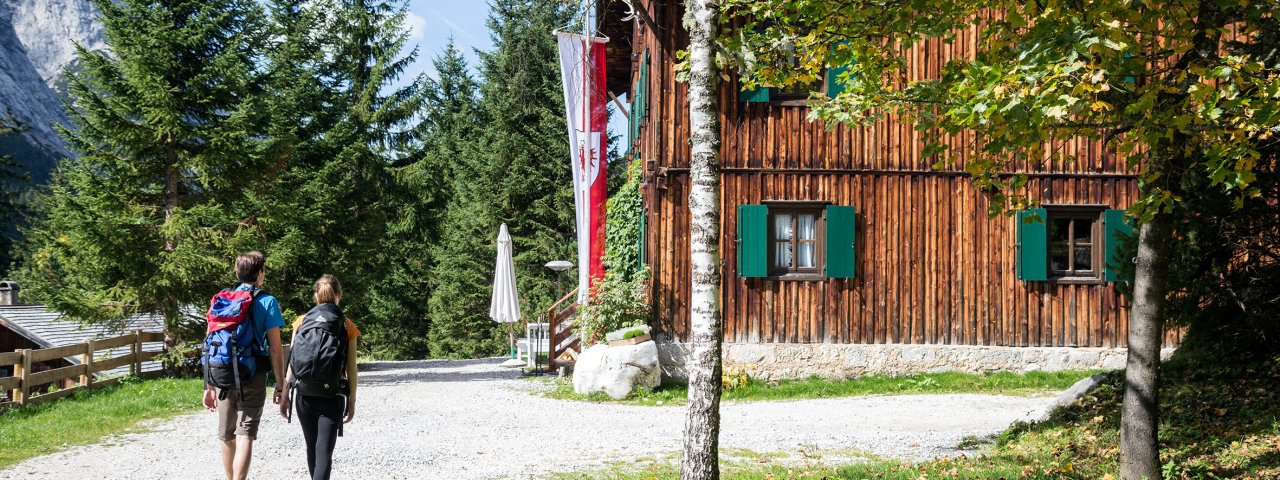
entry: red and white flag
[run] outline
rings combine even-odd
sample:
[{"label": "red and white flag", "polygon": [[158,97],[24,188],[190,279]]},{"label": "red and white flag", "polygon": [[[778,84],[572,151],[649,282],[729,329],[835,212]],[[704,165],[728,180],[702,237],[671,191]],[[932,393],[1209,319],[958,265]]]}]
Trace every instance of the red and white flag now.
[{"label": "red and white flag", "polygon": [[603,257],[605,242],[605,212],[607,159],[607,127],[605,57],[605,39],[557,32],[571,154],[577,225],[579,288],[578,302],[583,305],[588,299],[594,284],[604,277]]}]

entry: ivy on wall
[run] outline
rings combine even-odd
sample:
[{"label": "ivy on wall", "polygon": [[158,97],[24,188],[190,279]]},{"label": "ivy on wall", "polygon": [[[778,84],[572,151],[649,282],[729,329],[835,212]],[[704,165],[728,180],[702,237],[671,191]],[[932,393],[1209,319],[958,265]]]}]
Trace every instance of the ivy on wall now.
[{"label": "ivy on wall", "polygon": [[627,182],[606,202],[606,247],[603,261],[607,275],[596,286],[595,294],[584,308],[578,311],[578,334],[584,348],[603,341],[606,333],[621,328],[646,324],[650,315],[647,293],[648,268],[642,268],[640,239],[642,234],[644,209],[640,194],[641,160],[635,160],[629,165]]}]

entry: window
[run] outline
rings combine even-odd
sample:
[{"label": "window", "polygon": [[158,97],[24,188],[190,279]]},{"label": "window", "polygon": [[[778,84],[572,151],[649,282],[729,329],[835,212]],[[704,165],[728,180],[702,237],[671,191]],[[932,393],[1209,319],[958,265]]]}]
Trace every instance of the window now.
[{"label": "window", "polygon": [[771,88],[770,98],[775,101],[806,100],[810,98],[812,93],[820,93],[825,92],[825,84],[826,70],[824,69],[814,81],[806,83],[796,82],[787,87],[779,87]]},{"label": "window", "polygon": [[775,204],[769,206],[770,228],[770,273],[776,275],[799,274],[820,274],[821,252],[819,225],[822,221],[822,205],[804,204]]},{"label": "window", "polygon": [[743,204],[737,206],[736,268],[738,277],[770,279],[812,281],[827,279],[856,279],[857,208],[853,206],[830,205],[824,202],[775,202],[767,204]]},{"label": "window", "polygon": [[1101,225],[1100,218],[1101,209],[1087,210],[1048,207],[1048,237],[1050,276],[1054,278],[1065,278],[1095,280],[1099,277],[1100,271],[1097,252],[1099,233]]},{"label": "window", "polygon": [[808,83],[794,83],[786,88],[772,87],[759,87],[749,90],[744,90],[739,93],[739,101],[747,103],[758,103],[781,102],[785,104],[805,104],[814,92],[820,93],[825,92],[829,94],[836,93],[830,89],[827,81],[828,71],[824,69],[816,80]]},{"label": "window", "polygon": [[1039,208],[1019,211],[1017,217],[1017,278],[1027,281],[1053,281],[1087,283],[1100,283],[1104,281],[1116,281],[1116,263],[1124,260],[1117,256],[1126,236],[1131,235],[1131,225],[1123,210],[1109,210],[1105,206],[1085,205],[1049,205]]}]

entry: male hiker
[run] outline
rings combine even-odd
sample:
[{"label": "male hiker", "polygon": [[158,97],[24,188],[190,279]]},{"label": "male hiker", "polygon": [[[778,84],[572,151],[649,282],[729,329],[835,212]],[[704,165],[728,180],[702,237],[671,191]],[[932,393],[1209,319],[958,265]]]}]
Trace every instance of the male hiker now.
[{"label": "male hiker", "polygon": [[260,291],[265,275],[263,254],[255,251],[239,255],[234,264],[240,284],[235,288],[214,295],[208,315],[209,334],[205,342],[206,353],[202,361],[205,373],[204,406],[218,415],[218,432],[225,471],[229,480],[242,480],[247,478],[254,441],[259,427],[266,395],[266,374],[268,364],[278,383],[274,391],[273,401],[278,404],[287,396],[287,385],[283,385],[285,360],[283,356],[280,329],[284,324],[277,299],[268,293]]}]

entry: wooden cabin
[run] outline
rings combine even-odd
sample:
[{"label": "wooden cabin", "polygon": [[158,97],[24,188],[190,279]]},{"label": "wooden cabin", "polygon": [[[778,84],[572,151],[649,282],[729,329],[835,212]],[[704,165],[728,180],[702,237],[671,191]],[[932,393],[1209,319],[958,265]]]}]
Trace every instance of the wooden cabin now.
[{"label": "wooden cabin", "polygon": [[[1064,146],[1077,162],[1019,164],[1041,209],[989,218],[987,197],[973,186],[962,162],[940,170],[921,154],[923,143],[911,124],[892,117],[870,126],[828,126],[808,119],[810,93],[837,94],[840,87],[829,81],[785,90],[774,88],[743,91],[735,80],[721,84],[721,254],[723,262],[723,336],[727,361],[753,365],[762,377],[823,375],[850,376],[872,371],[1109,368],[1122,366],[1129,316],[1126,299],[1115,289],[1115,274],[1106,261],[1118,249],[1115,232],[1128,229],[1122,215],[1138,195],[1138,179],[1103,143],[1081,139]],[[664,351],[664,363],[681,364],[682,342],[689,341],[689,237],[687,199],[689,182],[690,138],[687,85],[675,80],[676,53],[688,45],[688,33],[682,25],[683,3],[673,0],[632,0],[638,12],[628,21],[625,2],[603,2],[598,15],[600,32],[609,37],[609,90],[630,102],[629,158],[643,163],[645,218],[642,257],[651,269],[652,322]],[[946,59],[961,55],[978,32],[967,29],[952,46],[932,42],[918,48],[911,64],[916,76],[936,75]],[[1177,345],[1177,333],[1168,334],[1167,347]],[[1018,221],[1033,215],[1046,221],[1027,223]]]},{"label": "wooden cabin", "polygon": [[[155,315],[143,314],[133,316],[112,324],[85,325],[69,319],[63,314],[43,305],[23,304],[19,298],[20,287],[16,282],[0,281],[0,354],[27,349],[34,350],[54,348],[124,335],[133,331],[164,332],[163,318]],[[80,364],[82,359],[78,354],[32,363],[31,374]],[[73,387],[77,382],[73,379],[64,379],[55,384],[32,385],[31,391],[43,392],[52,386],[60,389]],[[99,373],[105,378],[129,374],[130,366],[126,365]],[[151,360],[142,363],[142,371],[147,372],[160,371],[163,367],[162,362]],[[147,342],[143,344],[145,351],[160,351],[165,347],[161,342]],[[12,376],[15,369],[10,365],[0,365],[0,378]],[[120,349],[99,351],[99,356],[108,357],[119,355]],[[10,391],[0,391],[0,402],[10,399]]]}]

